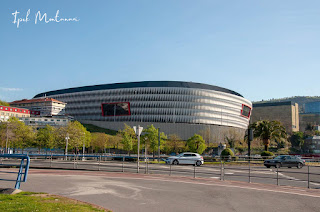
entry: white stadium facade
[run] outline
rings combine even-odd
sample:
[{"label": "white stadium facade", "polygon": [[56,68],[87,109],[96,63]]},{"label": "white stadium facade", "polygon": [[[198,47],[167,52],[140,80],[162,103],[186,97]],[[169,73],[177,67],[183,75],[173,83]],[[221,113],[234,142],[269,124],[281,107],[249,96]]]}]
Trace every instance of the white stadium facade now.
[{"label": "white stadium facade", "polygon": [[214,142],[223,142],[225,137],[232,130],[243,135],[248,126],[251,112],[252,104],[251,102],[238,93],[221,87],[200,83],[176,81],[143,81],[141,82],[117,83],[71,88],[52,91],[37,94],[34,98],[50,97],[66,103],[65,113],[74,117],[74,119],[86,124],[92,124],[101,127],[116,130],[123,129],[125,123],[131,126],[139,125],[146,127],[152,124],[160,129],[167,134],[178,134],[182,139],[186,139],[196,133],[210,132],[207,139]]}]

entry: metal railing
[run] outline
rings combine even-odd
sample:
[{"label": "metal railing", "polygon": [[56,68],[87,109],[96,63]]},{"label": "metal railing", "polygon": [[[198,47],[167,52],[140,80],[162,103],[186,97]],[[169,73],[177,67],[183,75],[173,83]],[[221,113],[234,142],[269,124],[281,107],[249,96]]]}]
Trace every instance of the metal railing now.
[{"label": "metal railing", "polygon": [[233,161],[229,162],[223,161],[215,162],[198,167],[199,166],[191,166],[164,164],[158,163],[156,158],[145,157],[140,158],[140,167],[137,166],[137,157],[120,155],[83,155],[69,154],[67,160],[65,160],[65,155],[61,154],[55,154],[45,155],[33,154],[28,156],[30,156],[32,160],[32,168],[48,168],[67,169],[90,170],[113,172],[125,172],[151,174],[163,174],[171,176],[186,176],[196,178],[214,178],[222,180],[245,181],[251,183],[261,183],[281,185],[289,185],[312,188],[320,188],[320,166],[313,165],[308,165],[301,169],[275,168],[273,169],[264,167],[263,162],[259,160],[245,161]]},{"label": "metal railing", "polygon": [[[22,182],[26,182],[29,168],[30,162],[30,157],[26,155],[6,154],[1,154],[0,157],[1,162],[0,167],[3,168],[18,168],[18,171],[8,171],[0,170],[0,173],[15,174],[17,174],[17,176],[16,180],[5,178],[0,178],[0,180],[5,181],[16,181],[15,185],[15,189],[19,189],[20,187],[20,183]],[[11,159],[21,159],[20,164],[15,164],[16,161]]]}]

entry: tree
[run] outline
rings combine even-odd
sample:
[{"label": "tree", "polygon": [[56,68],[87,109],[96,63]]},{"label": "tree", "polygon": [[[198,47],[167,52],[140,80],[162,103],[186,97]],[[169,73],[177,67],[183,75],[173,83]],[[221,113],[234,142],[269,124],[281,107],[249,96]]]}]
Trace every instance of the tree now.
[{"label": "tree", "polygon": [[209,145],[211,140],[212,140],[211,132],[210,127],[207,128],[203,130],[200,130],[199,133],[203,138],[205,141],[206,145]]},{"label": "tree", "polygon": [[186,145],[185,141],[181,140],[181,139],[178,135],[174,134],[170,134],[168,137],[168,139],[165,146],[167,154],[168,152],[172,152],[176,153],[184,151]]},{"label": "tree", "polygon": [[259,138],[262,140],[265,147],[265,151],[268,151],[268,148],[270,144],[270,140],[273,140],[278,139],[276,140],[286,139],[287,137],[287,135],[284,127],[279,121],[275,121],[263,120],[262,121],[258,121],[250,125],[252,126],[250,126],[253,130],[254,128],[254,137]]},{"label": "tree", "polygon": [[231,159],[234,155],[233,151],[229,148],[224,149],[221,153],[220,158],[224,160],[229,159]]},{"label": "tree", "polygon": [[[147,143],[147,146],[148,144],[150,149],[153,153],[153,157],[155,156],[155,152],[158,150],[159,140],[159,129],[156,129],[152,124],[142,131],[145,133],[142,137],[142,141]],[[160,149],[163,149],[165,141],[166,138],[167,140],[167,136],[162,132],[160,134]]]},{"label": "tree", "polygon": [[45,125],[47,126],[44,128],[39,129],[37,133],[36,138],[35,147],[36,145],[39,149],[39,153],[40,152],[42,147],[45,147],[46,149],[50,149],[50,153],[51,151],[51,149],[55,148],[57,145],[55,141],[56,136],[55,135],[55,128],[49,125]]},{"label": "tree", "polygon": [[230,148],[235,148],[235,146],[241,144],[240,140],[240,136],[238,132],[234,129],[229,129],[225,134],[225,138],[224,138],[225,140],[228,144]]},{"label": "tree", "polygon": [[122,148],[122,142],[121,144],[122,138],[122,137],[121,133],[117,133],[117,134],[113,136],[114,135],[107,135],[109,136],[109,140],[108,147],[106,147],[110,149],[112,148],[117,149]]},{"label": "tree", "polygon": [[9,103],[2,100],[0,100],[0,105],[5,106],[10,106],[10,104]]},{"label": "tree", "polygon": [[126,124],[124,124],[125,126],[123,130],[121,131],[120,132],[122,136],[122,138],[121,142],[123,146],[123,149],[127,151],[130,156],[130,152],[133,148],[133,144],[136,139],[136,136],[134,131],[133,128],[132,128]]},{"label": "tree", "polygon": [[198,152],[196,153],[202,154],[203,152],[206,148],[205,142],[202,137],[203,136],[197,135],[199,134],[195,134],[187,140],[187,145],[189,149],[189,151],[194,152]]},{"label": "tree", "polygon": [[100,151],[104,151],[107,146],[109,140],[109,136],[107,134],[103,133],[92,133],[92,137],[91,144],[92,148],[99,152]]},{"label": "tree", "polygon": [[35,136],[35,134],[33,128],[29,126],[27,126],[17,118],[15,117],[11,117],[11,118],[1,126],[1,139],[5,138],[7,142],[8,139],[8,147],[10,146],[14,148],[14,152],[15,152],[15,148],[21,148],[23,153],[23,149],[31,145]]},{"label": "tree", "polygon": [[[14,129],[15,129],[13,124],[12,123],[7,121],[8,122],[2,122],[0,126],[0,134],[1,146],[4,148],[8,148],[10,147],[10,143],[15,139]],[[7,149],[5,151],[6,153]]]},{"label": "tree", "polygon": [[79,122],[77,121],[72,121],[74,122],[69,122],[67,126],[65,127],[60,127],[57,131],[57,137],[58,143],[61,148],[64,148],[66,144],[65,141],[66,136],[68,135],[69,137],[68,145],[68,149],[75,149],[75,151],[79,151],[80,147],[82,149],[84,144],[86,148],[90,146],[91,137],[91,133],[87,131],[85,127]]},{"label": "tree", "polygon": [[297,148],[301,150],[304,143],[304,136],[303,132],[295,132],[291,135],[290,140],[292,147]]}]

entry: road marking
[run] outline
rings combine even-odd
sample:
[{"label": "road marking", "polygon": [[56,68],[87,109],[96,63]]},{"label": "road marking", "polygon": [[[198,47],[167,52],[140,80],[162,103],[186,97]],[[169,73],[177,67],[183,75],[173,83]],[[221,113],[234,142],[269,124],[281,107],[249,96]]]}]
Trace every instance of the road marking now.
[{"label": "road marking", "polygon": [[[285,175],[285,174],[279,172],[279,175],[285,178],[295,181],[300,182],[306,183],[309,182],[305,180],[301,180],[297,178]],[[311,182],[309,183],[317,186],[320,186],[320,184],[318,183]]]},{"label": "road marking", "polygon": [[[130,177],[129,179],[144,180],[159,180],[165,182],[177,182],[189,184],[195,184],[211,186],[216,186],[233,188],[237,188],[253,190],[260,191],[265,191],[277,193],[294,194],[292,195],[306,196],[311,197],[320,198],[320,196],[309,194],[305,194],[299,193],[292,191],[280,191],[263,188],[257,188],[240,186],[232,185],[214,184],[205,183],[197,182],[190,182],[178,180],[168,180],[160,178],[132,178]],[[113,178],[128,179],[127,177],[111,177],[105,176],[108,178]],[[294,190],[306,192],[305,190],[298,190],[296,189]]]}]

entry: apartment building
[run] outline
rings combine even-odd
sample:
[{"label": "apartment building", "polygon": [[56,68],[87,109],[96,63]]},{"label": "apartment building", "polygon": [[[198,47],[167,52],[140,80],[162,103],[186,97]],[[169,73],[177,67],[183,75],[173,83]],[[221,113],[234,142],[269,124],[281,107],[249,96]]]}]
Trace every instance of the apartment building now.
[{"label": "apartment building", "polygon": [[37,98],[35,99],[29,99],[31,100],[26,99],[15,101],[10,103],[11,106],[17,107],[21,107],[26,108],[32,111],[35,113],[31,113],[31,116],[37,115],[44,116],[48,116],[65,115],[65,109],[66,103],[57,100],[52,98]]}]

